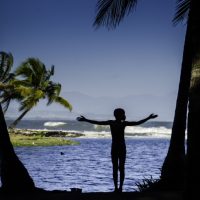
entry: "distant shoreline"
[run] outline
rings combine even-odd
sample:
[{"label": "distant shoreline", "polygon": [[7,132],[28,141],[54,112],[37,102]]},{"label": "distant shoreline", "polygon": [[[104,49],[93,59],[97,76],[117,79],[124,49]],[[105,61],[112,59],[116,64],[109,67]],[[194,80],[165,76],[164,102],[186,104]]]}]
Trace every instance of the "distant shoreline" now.
[{"label": "distant shoreline", "polygon": [[[63,131],[57,130],[59,131],[51,130],[47,130],[27,129],[23,129],[15,128],[13,129],[8,129],[11,141],[14,147],[18,147],[27,146],[25,147],[32,146],[56,146],[71,145],[75,145],[79,144],[79,142],[71,140],[71,138],[75,138],[79,137],[84,136],[84,134],[75,132]],[[65,139],[68,138],[70,139]]]},{"label": "distant shoreline", "polygon": [[77,132],[61,130],[55,130],[39,129],[30,129],[14,128],[8,128],[9,134],[17,134],[24,135],[28,136],[39,135],[47,137],[70,137],[70,138],[85,136],[84,134]]}]

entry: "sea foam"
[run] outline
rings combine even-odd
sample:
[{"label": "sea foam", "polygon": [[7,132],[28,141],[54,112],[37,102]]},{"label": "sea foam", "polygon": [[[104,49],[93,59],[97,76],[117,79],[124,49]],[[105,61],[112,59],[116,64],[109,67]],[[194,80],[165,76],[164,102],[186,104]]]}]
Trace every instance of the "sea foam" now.
[{"label": "sea foam", "polygon": [[64,125],[68,123],[62,122],[46,122],[45,121],[44,126],[49,127],[63,126]]},{"label": "sea foam", "polygon": [[128,134],[126,135],[133,136],[145,136],[162,137],[170,137],[171,133],[171,129],[170,128],[162,127],[163,126],[159,127],[146,127],[136,126],[132,126],[130,127],[126,127],[125,132],[126,133]]},{"label": "sea foam", "polygon": [[[125,129],[125,135],[131,137],[131,136],[134,137],[138,136],[139,137],[146,137],[144,136],[151,137],[170,137],[171,133],[171,128],[167,128],[163,126],[161,126],[155,127],[157,126],[151,127],[133,126],[127,126]],[[95,137],[101,136],[106,137],[110,137],[108,136],[110,131],[110,130],[109,126],[104,126],[94,125],[94,129],[98,132],[95,132],[91,133],[89,132],[85,133],[89,136],[90,134]]]}]

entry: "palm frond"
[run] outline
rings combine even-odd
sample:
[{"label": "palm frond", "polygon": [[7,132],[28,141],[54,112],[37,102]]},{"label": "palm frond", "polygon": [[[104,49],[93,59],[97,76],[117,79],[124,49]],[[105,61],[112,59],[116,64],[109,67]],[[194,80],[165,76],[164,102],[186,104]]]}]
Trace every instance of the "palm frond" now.
[{"label": "palm frond", "polygon": [[3,91],[7,89],[12,89],[14,86],[12,84],[6,83],[7,84],[3,83],[0,82],[0,91]]},{"label": "palm frond", "polygon": [[20,101],[20,106],[19,111],[31,110],[34,106],[36,106],[39,101],[42,97],[43,93],[40,91],[35,91],[35,92],[25,98],[22,98],[24,99]]},{"label": "palm frond", "polygon": [[50,81],[51,76],[55,75],[54,74],[54,65],[52,65],[50,70],[46,70],[45,75],[44,73],[43,81]]},{"label": "palm frond", "polygon": [[13,79],[13,76],[10,72],[11,69],[13,65],[13,57],[11,53],[1,52],[0,53],[0,81],[4,83],[8,82],[12,77]]},{"label": "palm frond", "polygon": [[53,64],[51,67],[50,74],[51,76],[54,75],[55,67]]},{"label": "palm frond", "polygon": [[173,20],[173,24],[175,25],[184,20],[188,18],[189,11],[191,2],[191,0],[177,0],[176,12],[174,17]]},{"label": "palm frond", "polygon": [[14,73],[8,73],[6,77],[4,79],[3,83],[7,83],[12,80],[14,79],[15,75]]},{"label": "palm frond", "polygon": [[46,77],[48,73],[45,66],[39,59],[35,58],[28,58],[28,59],[24,61],[21,65],[19,65],[15,72],[16,74],[16,76],[22,77],[24,81],[29,82],[34,88],[38,87],[46,81]]},{"label": "palm frond", "polygon": [[13,56],[11,53],[7,53],[7,55],[5,57],[5,62],[6,60],[5,66],[6,64],[4,73],[7,77],[8,76],[13,65],[13,59],[14,61]]},{"label": "palm frond", "polygon": [[12,88],[14,87],[7,86],[9,87],[5,87],[2,91],[0,97],[0,101],[3,106],[4,113],[5,112],[6,112],[8,108],[11,101],[11,100],[15,100],[14,99],[18,101],[20,101],[22,98],[20,94],[18,93],[17,92],[17,91]]},{"label": "palm frond", "polygon": [[21,101],[20,104],[19,111],[22,112],[20,111],[30,110],[35,106],[37,105],[37,102],[34,102],[30,99],[26,99],[25,101]]},{"label": "palm frond", "polygon": [[59,96],[61,89],[61,84],[57,83],[54,83],[50,81],[48,85],[45,90],[46,95],[48,98],[48,104],[50,104],[55,100],[53,99],[57,96]]},{"label": "palm frond", "polygon": [[33,89],[28,87],[25,87],[21,85],[19,86],[14,88],[15,91],[19,94],[21,94],[19,95],[23,98],[27,98],[26,97],[33,94]]},{"label": "palm frond", "polygon": [[35,92],[32,93],[32,97],[33,96],[35,100],[37,100],[41,99],[45,97],[45,93],[41,90],[37,89],[33,91]]},{"label": "palm frond", "polygon": [[5,114],[9,106],[11,101],[13,98],[12,94],[10,92],[6,92],[4,91],[0,96],[0,100],[3,110],[3,111]]},{"label": "palm frond", "polygon": [[11,99],[10,99],[4,103],[2,103],[2,108],[4,113],[6,113],[6,111],[7,111],[11,101]]},{"label": "palm frond", "polygon": [[21,85],[20,85],[16,87],[13,85],[9,85],[6,87],[4,87],[0,96],[1,103],[4,105],[4,111],[6,111],[7,110],[11,100],[16,100],[21,104],[20,111],[28,109],[30,109],[38,103],[41,98],[44,98],[44,94],[43,91],[34,89],[29,87],[25,87]]},{"label": "palm frond", "polygon": [[10,84],[16,86],[17,87],[18,86],[31,87],[32,87],[32,86],[31,82],[30,82],[26,80],[12,79],[14,80],[10,81]]},{"label": "palm frond", "polygon": [[45,72],[46,72],[46,68],[44,64],[37,58],[36,58],[30,57],[32,58],[28,58],[26,62],[30,65],[31,66],[29,66],[32,71],[33,74],[35,75],[39,75]]},{"label": "palm frond", "polygon": [[31,69],[29,64],[26,60],[25,62],[23,62],[19,65],[15,71],[16,76],[21,76],[21,77],[26,79],[27,78],[32,75],[32,69]]},{"label": "palm frond", "polygon": [[128,15],[132,9],[136,7],[137,1],[138,0],[98,0],[96,7],[97,7],[97,14],[94,21],[93,26],[97,28],[101,26],[105,26],[109,29],[112,28],[116,28],[125,16],[126,15]]},{"label": "palm frond", "polygon": [[72,109],[72,105],[65,99],[59,96],[55,98],[54,101],[55,102],[60,104],[71,111]]}]

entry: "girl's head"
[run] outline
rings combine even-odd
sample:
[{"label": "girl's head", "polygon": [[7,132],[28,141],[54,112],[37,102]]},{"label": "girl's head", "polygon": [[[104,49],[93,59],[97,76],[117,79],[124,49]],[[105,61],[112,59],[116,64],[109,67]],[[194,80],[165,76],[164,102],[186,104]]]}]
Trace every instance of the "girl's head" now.
[{"label": "girl's head", "polygon": [[114,115],[117,121],[118,120],[125,120],[126,118],[125,112],[124,109],[120,108],[118,108],[114,110]]}]

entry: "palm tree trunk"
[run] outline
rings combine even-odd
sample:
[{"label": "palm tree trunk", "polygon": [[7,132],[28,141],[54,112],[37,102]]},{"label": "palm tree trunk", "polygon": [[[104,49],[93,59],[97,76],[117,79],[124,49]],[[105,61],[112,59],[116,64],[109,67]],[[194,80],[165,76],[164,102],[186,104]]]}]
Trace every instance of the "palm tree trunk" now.
[{"label": "palm tree trunk", "polygon": [[0,170],[2,187],[3,191],[10,192],[29,192],[34,190],[35,188],[34,183],[27,170],[21,162],[15,153],[14,149],[10,140],[9,135],[4,117],[4,116],[1,105],[0,103],[0,151],[1,155],[0,156],[1,162]]},{"label": "palm tree trunk", "polygon": [[187,155],[187,161],[186,179],[187,177],[186,187],[187,195],[188,193],[191,197],[191,194],[195,194],[199,191],[200,183],[199,184],[200,176],[199,172],[200,166],[200,161],[199,163],[200,155],[199,147],[200,135],[200,125],[199,127],[200,121],[200,103],[199,105],[200,100],[200,96],[198,97],[194,95],[190,96],[188,119],[188,136]]},{"label": "palm tree trunk", "polygon": [[190,10],[187,27],[184,47],[182,64],[180,80],[175,112],[172,130],[171,138],[169,147],[168,152],[163,164],[161,172],[161,179],[168,184],[166,185],[171,185],[171,187],[180,188],[184,187],[185,173],[185,135],[187,116],[188,99],[190,86],[193,56],[192,45],[192,38],[193,34],[192,29],[193,22],[191,17],[192,9],[191,7]]},{"label": "palm tree trunk", "polygon": [[11,124],[10,124],[9,128],[14,128],[19,122],[26,114],[26,113],[30,111],[30,109],[26,109],[15,121]]},{"label": "palm tree trunk", "polygon": [[200,179],[200,173],[199,175],[200,164],[199,160],[200,156],[199,146],[200,136],[200,80],[199,82],[200,76],[200,40],[200,16],[198,0],[193,0],[193,11],[192,16],[193,22],[192,31],[192,48],[194,56],[193,59],[193,71],[198,73],[197,74],[193,74],[192,81],[191,90],[189,98],[189,102],[188,123],[188,128],[187,157],[187,169],[186,173],[187,177],[187,190],[189,194],[195,194],[199,189],[200,185],[199,181],[195,181]]}]

